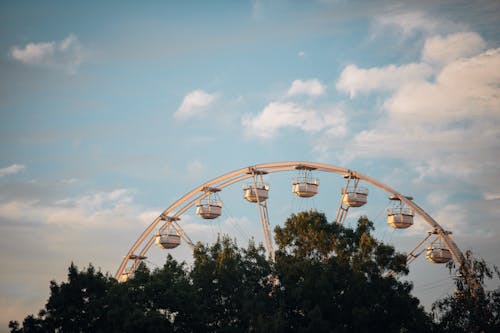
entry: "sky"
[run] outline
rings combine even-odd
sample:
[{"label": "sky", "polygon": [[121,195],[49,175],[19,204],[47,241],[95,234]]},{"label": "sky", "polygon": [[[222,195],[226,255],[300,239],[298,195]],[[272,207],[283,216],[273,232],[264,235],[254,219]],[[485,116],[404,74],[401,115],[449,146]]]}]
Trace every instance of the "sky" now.
[{"label": "sky", "polygon": [[[198,185],[233,170],[256,164],[277,161],[313,161],[345,167],[372,177],[410,196],[448,231],[462,250],[471,249],[491,264],[500,265],[500,2],[487,0],[397,1],[129,1],[1,1],[0,6],[0,309],[0,332],[6,332],[8,320],[20,320],[43,307],[49,294],[49,280],[64,281],[71,261],[81,268],[91,264],[113,275],[133,242],[161,211]],[[194,241],[208,242],[220,232],[231,234],[243,247],[250,236],[262,241],[257,208],[243,201],[240,183],[219,194],[224,203],[223,216],[210,222],[197,218],[193,209],[185,213],[180,222]],[[320,180],[320,194],[308,200],[295,199],[290,190],[293,173],[267,175],[271,187],[269,203],[271,226],[282,224],[288,215],[303,209],[323,210],[331,221],[335,216],[344,180],[339,175],[315,174]],[[394,232],[385,222],[388,195],[370,187],[369,204],[349,213],[349,226],[363,213],[375,222],[376,236],[405,252],[424,237],[428,228],[418,217],[412,229]],[[454,290],[447,268],[418,259],[407,278],[415,283],[414,293],[428,309],[433,301]],[[166,253],[152,247],[148,264],[161,265]],[[189,250],[182,246],[174,252],[180,260],[189,260]]]}]

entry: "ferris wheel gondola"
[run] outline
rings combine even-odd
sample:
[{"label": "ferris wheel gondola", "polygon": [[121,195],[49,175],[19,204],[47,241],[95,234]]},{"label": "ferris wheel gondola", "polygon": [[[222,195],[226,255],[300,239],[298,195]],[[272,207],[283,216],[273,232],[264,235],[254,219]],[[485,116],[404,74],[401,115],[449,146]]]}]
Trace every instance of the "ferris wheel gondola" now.
[{"label": "ferris wheel gondola", "polygon": [[[414,215],[413,211],[409,208],[396,196],[393,195],[388,198],[393,202],[393,206],[387,209],[387,223],[392,227],[396,229],[404,229],[408,228],[413,225],[413,221]],[[407,199],[409,200],[413,200],[413,198],[408,196]]]},{"label": "ferris wheel gondola", "polygon": [[318,192],[319,183],[319,179],[312,177],[312,172],[315,168],[310,167],[302,165],[300,165],[295,168],[300,172],[300,176],[292,180],[293,190],[292,188],[293,193],[302,198],[309,198],[315,196]]},{"label": "ferris wheel gondola", "polygon": [[208,187],[203,190],[207,193],[205,198],[199,200],[196,206],[196,214],[204,219],[214,219],[220,216],[222,212],[222,201],[221,201],[215,197],[216,193],[220,191],[220,189],[211,187]]}]

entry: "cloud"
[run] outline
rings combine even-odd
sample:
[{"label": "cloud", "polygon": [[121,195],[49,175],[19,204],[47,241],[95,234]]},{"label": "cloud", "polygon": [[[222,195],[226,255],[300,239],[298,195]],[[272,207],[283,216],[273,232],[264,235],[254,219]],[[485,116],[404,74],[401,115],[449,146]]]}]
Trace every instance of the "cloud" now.
[{"label": "cloud", "polygon": [[145,211],[139,214],[138,216],[140,221],[142,221],[144,225],[148,225],[152,223],[161,213],[161,211],[159,210],[148,210],[150,211]]},{"label": "cloud", "polygon": [[279,102],[272,102],[266,106],[262,112],[255,116],[246,116],[242,119],[242,123],[245,129],[247,135],[257,137],[263,139],[269,139],[275,136],[280,129],[289,128],[296,128],[311,133],[318,132],[325,129],[340,136],[344,135],[346,131],[346,122],[344,114],[341,110],[334,108],[323,110],[312,108],[289,102],[285,103]]},{"label": "cloud", "polygon": [[400,66],[393,65],[377,68],[377,67],[366,69],[359,68],[355,65],[349,65],[344,68],[337,83],[336,88],[340,91],[348,93],[352,99],[359,93],[366,93],[374,91],[392,91],[396,90],[403,85],[428,78],[432,75],[432,69],[429,65],[421,63],[413,63]]},{"label": "cloud", "polygon": [[450,194],[441,190],[428,193],[426,200],[428,205],[432,211],[432,215],[435,220],[440,221],[440,225],[446,230],[453,231],[453,234],[459,236],[475,233],[477,234],[486,232],[470,222],[470,215],[466,207],[462,203],[462,205],[455,203],[448,203]]},{"label": "cloud", "polygon": [[385,104],[386,108],[392,114],[397,116],[402,115],[406,117],[414,116],[420,118],[419,122],[427,123],[432,122],[436,128],[436,120],[443,122],[455,122],[469,118],[473,118],[483,124],[485,118],[477,118],[478,116],[495,118],[499,116],[498,108],[500,104],[499,92],[500,72],[493,70],[500,65],[500,48],[487,51],[470,58],[459,59],[448,64],[438,73],[435,82],[423,81],[417,82],[411,86],[402,86]]},{"label": "cloud", "polygon": [[26,224],[46,225],[50,224],[57,225],[86,226],[101,227],[123,225],[132,225],[135,220],[143,217],[140,207],[133,204],[132,191],[127,189],[119,189],[108,192],[99,192],[75,198],[68,198],[56,201],[50,204],[44,204],[37,200],[13,200],[6,202],[0,203],[0,219],[12,221],[21,225]]},{"label": "cloud", "polygon": [[48,57],[53,57],[55,50],[55,42],[46,42],[44,43],[29,43],[23,48],[15,46],[11,49],[11,55],[13,59],[20,61],[27,64],[39,64],[45,61]]},{"label": "cloud", "polygon": [[498,158],[500,130],[500,71],[500,48],[490,50],[465,58],[454,59],[445,65],[436,73],[434,81],[426,80],[415,81],[398,88],[383,104],[384,116],[371,128],[359,133],[346,148],[350,156],[363,156],[400,158],[412,163],[416,171],[423,177],[444,175],[457,177],[466,182],[474,182],[486,196],[498,193],[500,174],[498,166]]},{"label": "cloud", "polygon": [[326,87],[317,79],[310,79],[308,80],[293,80],[292,84],[287,93],[288,96],[302,95],[317,96],[322,95],[325,91]]},{"label": "cloud", "polygon": [[463,33],[457,33],[444,36],[434,36],[426,40],[422,52],[422,58],[424,62],[442,64],[451,62],[463,57],[469,57],[479,53],[486,48],[486,44],[480,35],[474,32],[465,32]]},{"label": "cloud", "polygon": [[203,111],[212,105],[217,99],[217,95],[208,93],[202,90],[194,90],[186,95],[177,111],[175,112],[174,117],[181,119],[182,118],[184,119],[201,115]]},{"label": "cloud", "polygon": [[463,31],[466,27],[462,24],[460,24],[441,18],[434,17],[421,11],[413,11],[397,10],[398,9],[379,16],[375,20],[377,24],[383,27],[396,28],[400,30],[406,37],[418,32],[423,32],[427,34],[433,34],[439,32]]},{"label": "cloud", "polygon": [[500,200],[500,193],[491,193],[487,192],[482,195],[484,195],[484,199],[487,200],[491,201],[496,200]]},{"label": "cloud", "polygon": [[62,179],[61,182],[65,184],[72,184],[76,183],[80,181],[78,178],[65,178],[67,179]]},{"label": "cloud", "polygon": [[4,177],[4,176],[18,173],[26,168],[24,167],[26,166],[19,164],[14,164],[7,167],[1,168],[0,169],[0,177]]},{"label": "cloud", "polygon": [[298,56],[302,58],[306,57],[307,53],[306,55],[306,52],[302,51],[299,51],[297,54]]},{"label": "cloud", "polygon": [[25,64],[66,70],[71,73],[75,73],[83,61],[84,60],[83,49],[78,39],[75,35],[69,35],[68,37],[60,41],[55,41],[35,43],[29,43],[23,46],[13,46],[10,50],[10,54],[11,58]]}]

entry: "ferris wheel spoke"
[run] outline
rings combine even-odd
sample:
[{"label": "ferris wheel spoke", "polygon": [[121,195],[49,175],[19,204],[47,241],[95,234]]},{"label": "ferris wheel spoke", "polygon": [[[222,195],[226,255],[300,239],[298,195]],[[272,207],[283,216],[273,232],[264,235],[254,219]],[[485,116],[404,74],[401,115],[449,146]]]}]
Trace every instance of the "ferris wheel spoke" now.
[{"label": "ferris wheel spoke", "polygon": [[274,248],[271,235],[268,211],[267,205],[267,201],[269,189],[269,185],[265,183],[264,184],[263,175],[268,173],[265,171],[253,169],[249,170],[252,175],[252,184],[245,186],[245,199],[250,202],[257,204],[262,227],[263,231],[266,249],[269,256],[272,261],[274,261]]},{"label": "ferris wheel spoke", "polygon": [[175,230],[179,233],[182,239],[187,243],[189,247],[193,250],[195,245],[191,238],[188,235],[180,225],[177,221],[173,221],[172,224],[173,225]]},{"label": "ferris wheel spoke", "polygon": [[348,173],[344,174],[344,178],[346,178],[346,183],[344,187],[341,192],[341,198],[339,207],[335,219],[337,223],[344,224],[346,218],[349,210],[352,207],[359,207],[364,206],[367,202],[368,189],[363,187],[359,187],[359,183],[360,179],[354,172],[350,171]]},{"label": "ferris wheel spoke", "polygon": [[425,249],[425,248],[418,252],[416,251],[431,237],[432,233],[428,233],[428,235],[414,247],[411,251],[407,253],[407,264],[409,264],[415,260]]}]

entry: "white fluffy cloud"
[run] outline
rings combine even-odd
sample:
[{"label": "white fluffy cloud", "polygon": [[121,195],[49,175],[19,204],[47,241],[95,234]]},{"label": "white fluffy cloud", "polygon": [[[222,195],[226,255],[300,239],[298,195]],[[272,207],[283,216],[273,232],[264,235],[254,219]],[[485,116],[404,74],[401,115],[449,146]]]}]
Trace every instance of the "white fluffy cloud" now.
[{"label": "white fluffy cloud", "polygon": [[263,139],[268,139],[274,137],[280,129],[289,128],[294,128],[302,130],[306,132],[318,132],[326,129],[330,132],[335,133],[339,136],[343,136],[346,131],[346,122],[344,114],[341,110],[334,108],[323,110],[312,108],[289,102],[272,102],[265,107],[257,116],[247,116],[243,118],[242,122],[247,134],[247,135],[257,137]]},{"label": "white fluffy cloud", "polygon": [[10,56],[17,61],[30,65],[36,65],[54,68],[63,69],[69,72],[74,73],[78,68],[84,59],[83,50],[77,36],[71,35],[60,41],[55,41],[35,43],[29,43],[23,46],[13,46],[10,51]]},{"label": "white fluffy cloud", "polygon": [[461,120],[472,122],[477,121],[483,123],[486,119],[491,117],[496,118],[500,116],[498,109],[500,101],[499,94],[500,73],[495,70],[500,64],[500,49],[493,49],[469,58],[460,59],[449,63],[437,74],[435,82],[423,81],[417,82],[411,86],[402,86],[391,98],[386,101],[385,105],[390,114],[396,116],[402,115],[420,123],[433,123],[435,128],[440,124],[445,125],[449,122],[457,123]]},{"label": "white fluffy cloud", "polygon": [[463,57],[469,57],[479,53],[486,48],[486,44],[482,37],[476,33],[472,32],[466,32],[462,33],[457,33],[444,36],[434,36],[427,39],[422,52],[422,60],[429,63],[445,64]]},{"label": "white fluffy cloud", "polygon": [[311,79],[307,80],[293,80],[292,84],[287,93],[288,96],[302,95],[317,96],[324,94],[326,87],[317,79]]},{"label": "white fluffy cloud", "polygon": [[[498,194],[500,171],[498,165],[498,158],[500,130],[500,71],[500,47],[467,57],[454,58],[438,70],[433,81],[422,78],[400,87],[383,103],[385,114],[373,127],[358,134],[348,147],[350,156],[395,157],[411,161],[417,170],[423,177],[445,175],[453,175],[466,181],[476,183],[482,191],[490,196]],[[455,42],[455,38],[441,38],[440,43],[450,42],[452,49]],[[478,43],[472,43],[472,48],[477,50]],[[464,50],[460,54],[467,54]]]},{"label": "white fluffy cloud", "polygon": [[11,56],[16,60],[29,64],[39,64],[47,60],[47,58],[53,57],[56,47],[56,42],[43,42],[41,43],[29,43],[23,47],[14,46],[11,51]]},{"label": "white fluffy cloud", "polygon": [[342,72],[336,86],[339,91],[349,93],[351,98],[355,97],[358,93],[367,93],[373,91],[393,91],[406,84],[417,81],[421,81],[432,75],[432,69],[429,65],[421,63],[413,63],[400,66],[390,65],[378,68],[378,67],[366,69],[359,68],[355,65],[348,65]]},{"label": "white fluffy cloud", "polygon": [[186,95],[177,111],[175,112],[174,117],[179,118],[188,118],[200,115],[217,100],[217,95],[208,93],[202,90],[194,90]]},{"label": "white fluffy cloud", "polygon": [[7,175],[14,174],[15,174],[25,169],[25,166],[23,165],[18,164],[14,164],[7,167],[1,168],[0,169],[0,177],[3,177]]}]

